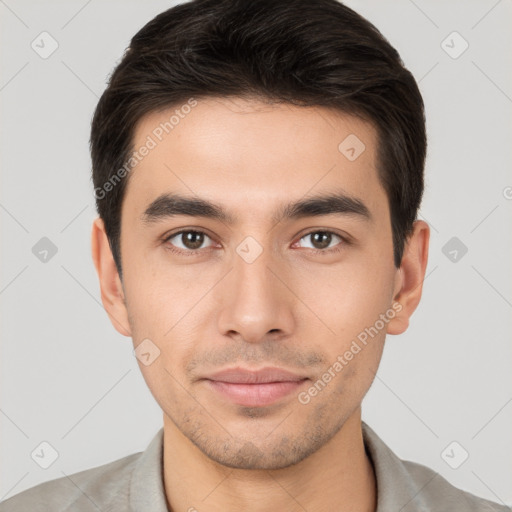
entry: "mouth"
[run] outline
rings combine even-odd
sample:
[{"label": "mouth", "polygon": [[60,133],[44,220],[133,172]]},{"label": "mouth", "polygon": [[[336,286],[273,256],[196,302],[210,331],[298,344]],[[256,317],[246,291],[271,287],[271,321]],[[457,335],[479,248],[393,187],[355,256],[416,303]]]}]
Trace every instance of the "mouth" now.
[{"label": "mouth", "polygon": [[235,404],[250,407],[259,407],[270,405],[299,390],[310,379],[279,368],[267,367],[256,371],[240,368],[227,369],[208,376],[203,379],[211,391]]}]

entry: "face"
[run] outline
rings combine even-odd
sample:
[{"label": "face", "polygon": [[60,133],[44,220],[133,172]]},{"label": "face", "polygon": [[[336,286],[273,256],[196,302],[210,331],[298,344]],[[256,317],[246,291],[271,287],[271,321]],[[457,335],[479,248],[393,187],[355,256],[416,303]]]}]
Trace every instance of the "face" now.
[{"label": "face", "polygon": [[[161,128],[177,108],[149,115],[138,123],[133,147],[155,144],[131,172],[122,208],[121,249],[123,268],[123,291],[130,334],[136,347],[144,341],[148,365],[138,362],[149,388],[164,412],[165,423],[173,425],[208,457],[229,467],[278,469],[297,463],[323,447],[358,410],[380,361],[386,332],[391,330],[401,305],[393,300],[397,291],[397,270],[393,264],[392,235],[387,197],[376,173],[376,133],[372,126],[359,119],[323,108],[267,105],[255,100],[209,98],[180,111],[179,122],[166,132]],[[219,371],[236,368],[256,370],[270,367],[292,372],[294,383],[228,385],[211,377]],[[194,208],[189,202],[165,201],[164,194],[196,201]]]}]

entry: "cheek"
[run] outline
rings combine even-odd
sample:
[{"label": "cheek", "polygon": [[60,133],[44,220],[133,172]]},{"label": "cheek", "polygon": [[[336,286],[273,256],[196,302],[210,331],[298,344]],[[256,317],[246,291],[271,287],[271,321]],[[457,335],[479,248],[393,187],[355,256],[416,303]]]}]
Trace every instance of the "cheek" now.
[{"label": "cheek", "polygon": [[340,337],[344,339],[353,336],[366,327],[370,327],[390,306],[390,295],[393,283],[393,277],[387,268],[378,267],[379,262],[369,260],[365,261],[361,258],[356,262],[349,262],[322,268],[318,266],[309,268],[307,272],[297,273],[294,287],[298,296],[315,312],[319,319]]},{"label": "cheek", "polygon": [[138,346],[143,340],[148,339],[154,343],[159,351],[159,356],[151,366],[139,365],[149,385],[151,378],[152,384],[169,385],[170,371],[181,383],[184,366],[197,349],[197,343],[201,327],[205,323],[204,304],[205,286],[196,281],[194,285],[181,285],[181,279],[154,279],[139,272],[130,282],[127,275],[127,304],[134,345]]},{"label": "cheek", "polygon": [[190,310],[200,297],[200,291],[204,294],[206,285],[201,285],[199,276],[195,276],[184,267],[175,268],[171,273],[170,268],[164,269],[141,256],[137,263],[134,258],[130,267],[126,266],[125,278],[128,303],[131,315],[138,326],[151,331],[153,335],[160,337],[164,336],[174,324]]},{"label": "cheek", "polygon": [[[318,316],[322,324],[329,327],[330,332],[313,319],[309,313],[302,327],[306,332],[313,332],[319,350],[325,354],[327,363],[323,373],[317,376],[321,379],[331,379],[328,387],[335,396],[344,403],[355,404],[364,396],[370,386],[378,367],[382,355],[387,325],[380,317],[390,309],[388,291],[392,279],[391,274],[384,269],[376,269],[376,264],[360,261],[356,264],[337,268],[332,267],[328,272],[317,272],[304,279],[300,293],[307,297],[305,301]],[[329,391],[322,396],[327,400]]]}]

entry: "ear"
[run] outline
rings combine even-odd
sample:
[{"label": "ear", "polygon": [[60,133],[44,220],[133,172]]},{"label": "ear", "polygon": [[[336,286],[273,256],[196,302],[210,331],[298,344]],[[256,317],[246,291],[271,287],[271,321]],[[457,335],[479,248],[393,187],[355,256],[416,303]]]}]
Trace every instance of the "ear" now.
[{"label": "ear", "polygon": [[428,253],[430,234],[430,229],[427,223],[423,221],[418,220],[413,223],[413,232],[405,244],[403,256],[400,268],[397,271],[395,281],[393,309],[397,312],[395,317],[388,324],[387,334],[400,334],[406,331],[409,325],[409,320],[419,303],[421,298],[423,284],[428,258]]},{"label": "ear", "polygon": [[98,275],[100,286],[102,303],[115,329],[121,334],[125,336],[131,336],[123,286],[116,267],[106,233],[103,220],[99,217],[93,221],[91,238],[92,258]]}]

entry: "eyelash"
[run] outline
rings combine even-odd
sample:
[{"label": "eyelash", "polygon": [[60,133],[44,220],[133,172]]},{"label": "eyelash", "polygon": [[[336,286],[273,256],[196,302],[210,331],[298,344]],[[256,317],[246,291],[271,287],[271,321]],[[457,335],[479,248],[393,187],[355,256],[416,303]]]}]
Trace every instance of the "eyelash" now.
[{"label": "eyelash", "polygon": [[[317,233],[330,234],[340,238],[342,241],[334,247],[329,249],[320,249],[308,248],[314,254],[327,255],[341,252],[346,245],[350,245],[350,240],[347,238],[333,231],[316,229],[302,235],[299,240],[307,236]],[[208,234],[203,231],[188,229],[176,232],[169,235],[164,238],[163,242],[166,243],[165,248],[171,252],[179,255],[194,256],[204,251],[204,249],[188,250],[177,249],[172,244],[167,244],[172,238],[185,233],[194,233],[203,234],[210,238]]]}]

